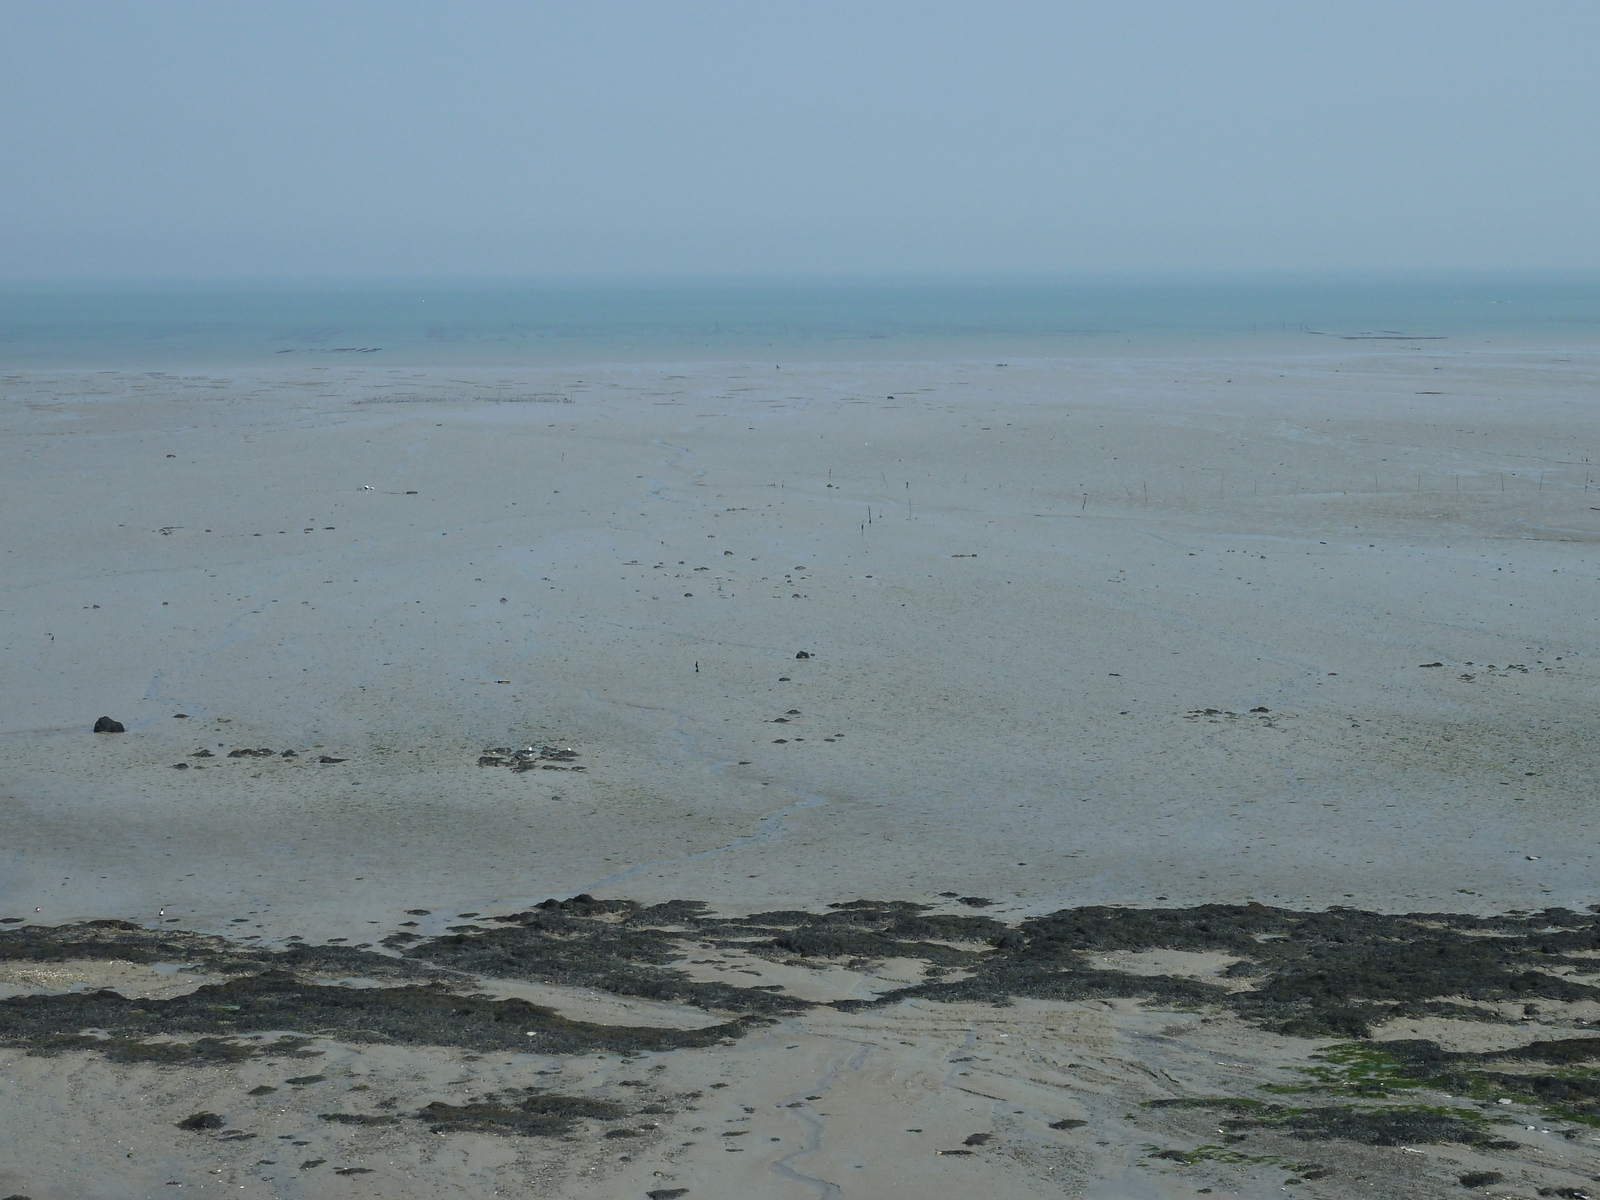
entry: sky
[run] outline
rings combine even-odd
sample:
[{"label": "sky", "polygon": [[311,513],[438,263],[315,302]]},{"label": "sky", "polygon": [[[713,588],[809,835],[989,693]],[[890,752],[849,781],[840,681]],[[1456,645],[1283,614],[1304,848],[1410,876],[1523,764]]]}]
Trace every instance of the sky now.
[{"label": "sky", "polygon": [[1600,5],[1591,0],[1327,0],[1117,0],[848,0],[314,0],[0,0],[0,280],[884,277],[1145,272],[1584,270],[1600,269],[1600,69]]}]

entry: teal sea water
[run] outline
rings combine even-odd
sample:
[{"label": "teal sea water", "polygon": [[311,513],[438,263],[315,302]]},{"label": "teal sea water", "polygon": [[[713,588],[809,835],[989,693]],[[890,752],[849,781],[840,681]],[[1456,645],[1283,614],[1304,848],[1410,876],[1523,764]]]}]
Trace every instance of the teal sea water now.
[{"label": "teal sea water", "polygon": [[510,285],[422,284],[368,285],[0,286],[0,369],[287,366],[305,355],[377,366],[489,366],[710,361],[906,361],[1059,357],[1164,350],[1197,353],[1245,349],[1316,352],[1335,338],[1413,346],[1457,343],[1580,345],[1600,343],[1600,276],[1487,276],[1449,279],[1321,278],[1022,282]]}]

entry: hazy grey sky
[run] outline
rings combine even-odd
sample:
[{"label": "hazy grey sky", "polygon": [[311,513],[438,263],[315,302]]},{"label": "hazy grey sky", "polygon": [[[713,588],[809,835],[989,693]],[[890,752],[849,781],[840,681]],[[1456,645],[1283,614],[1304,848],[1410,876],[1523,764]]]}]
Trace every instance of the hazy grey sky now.
[{"label": "hazy grey sky", "polygon": [[1250,1],[849,0],[529,0],[315,0],[0,0],[0,278],[109,277],[887,273],[1317,268],[1600,268],[1600,2]]}]

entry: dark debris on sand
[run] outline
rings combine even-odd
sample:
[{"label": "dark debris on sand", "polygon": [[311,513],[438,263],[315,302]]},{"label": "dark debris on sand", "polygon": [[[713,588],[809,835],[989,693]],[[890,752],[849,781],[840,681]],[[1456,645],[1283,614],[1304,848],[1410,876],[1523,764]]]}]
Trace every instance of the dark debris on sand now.
[{"label": "dark debris on sand", "polygon": [[1344,1140],[1368,1145],[1393,1146],[1423,1143],[1457,1143],[1484,1149],[1515,1149],[1518,1144],[1495,1136],[1476,1111],[1464,1109],[1441,1109],[1422,1106],[1372,1107],[1341,1105],[1298,1107],[1247,1100],[1217,1099],[1188,1099],[1150,1102],[1147,1107],[1159,1109],[1188,1108],[1229,1112],[1234,1115],[1218,1120],[1219,1129],[1235,1133],[1258,1130],[1274,1130],[1303,1141]]},{"label": "dark debris on sand", "polygon": [[[114,1059],[171,1062],[234,1061],[251,1056],[303,1052],[304,1039],[246,1040],[246,1035],[301,1029],[339,1040],[549,1053],[663,1050],[712,1044],[745,1032],[738,1019],[701,1029],[636,1028],[571,1021],[551,1009],[514,998],[495,1000],[478,993],[478,980],[426,963],[343,946],[293,946],[280,950],[252,948],[201,935],[144,929],[126,921],[100,921],[61,927],[28,926],[0,933],[0,961],[119,960],[145,963],[181,961],[203,972],[233,976],[179,997],[130,1000],[113,991],[18,996],[0,1000],[0,1042],[42,1053],[98,1048]],[[397,985],[359,988],[324,986],[328,980],[355,977]],[[744,992],[756,989],[726,988],[730,1000]]]},{"label": "dark debris on sand", "polygon": [[[725,918],[690,900],[648,905],[579,895],[428,938],[399,932],[383,941],[389,952],[341,946],[252,947],[220,938],[109,921],[0,930],[0,961],[111,960],[184,963],[221,979],[184,996],[131,1000],[109,991],[0,999],[0,1043],[43,1053],[90,1047],[121,1060],[196,1063],[267,1054],[312,1054],[305,1037],[260,1037],[289,1031],[349,1041],[551,1053],[659,1051],[713,1045],[814,1005],[773,985],[745,986],[696,980],[678,964],[707,947],[782,961],[858,964],[895,956],[927,963],[926,979],[867,1000],[834,1002],[846,1012],[916,999],[1005,1005],[1018,997],[1060,1000],[1124,998],[1227,1009],[1263,1029],[1306,1037],[1366,1038],[1375,1025],[1399,1016],[1447,1015],[1499,1021],[1504,1002],[1600,1000],[1600,989],[1553,973],[1560,969],[1590,970],[1600,945],[1600,916],[1565,909],[1492,917],[1440,913],[1378,914],[1342,908],[1307,913],[1253,904],[1160,909],[1084,906],[1018,922],[910,902],[858,900],[814,912],[787,910]],[[1600,1124],[1600,1074],[1582,1065],[1600,1060],[1600,1038],[1572,1038],[1483,1055],[1449,1054],[1430,1042],[1385,1042],[1389,1076],[1469,1096],[1488,1089]],[[697,1007],[716,1021],[703,1029],[640,1028],[584,1023],[520,999],[491,999],[480,991],[485,977],[578,987]],[[1157,949],[1219,952],[1239,959],[1226,973],[1248,988],[1238,992],[1188,977],[1135,975],[1094,965],[1096,954]],[[1235,1114],[1239,1121],[1268,1122],[1300,1138],[1320,1128],[1357,1141],[1379,1136],[1349,1112],[1297,1110]],[[432,1117],[438,1124],[492,1118],[464,1110]],[[544,1118],[519,1099],[512,1125]],[[1384,1096],[1383,1087],[1369,1081],[1340,1094]],[[325,985],[350,977],[378,984],[357,988]]]},{"label": "dark debris on sand", "polygon": [[459,1105],[437,1102],[429,1103],[414,1116],[428,1123],[430,1132],[472,1132],[534,1136],[558,1136],[566,1134],[581,1120],[615,1120],[628,1115],[630,1110],[626,1106],[610,1101],[541,1092],[526,1094],[511,1092],[478,1097]]}]

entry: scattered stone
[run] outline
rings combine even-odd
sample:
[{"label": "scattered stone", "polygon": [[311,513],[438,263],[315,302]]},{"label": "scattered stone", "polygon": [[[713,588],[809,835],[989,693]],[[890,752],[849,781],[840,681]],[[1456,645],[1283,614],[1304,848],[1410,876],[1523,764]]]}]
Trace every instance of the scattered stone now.
[{"label": "scattered stone", "polygon": [[225,1123],[222,1117],[212,1112],[201,1111],[194,1114],[176,1123],[177,1128],[196,1132],[222,1128]]},{"label": "scattered stone", "polygon": [[188,719],[188,714],[184,713],[178,713],[173,715],[175,719]]},{"label": "scattered stone", "polygon": [[798,660],[808,659],[812,657],[810,653],[805,651],[800,651],[794,656]]},{"label": "scattered stone", "polygon": [[257,1096],[275,1093],[278,1089],[273,1086],[263,1084],[249,1090],[246,1095]]},{"label": "scattered stone", "polygon": [[100,716],[93,726],[93,733],[125,733],[125,727],[122,723],[107,716]]},{"label": "scattered stone", "polygon": [[1479,1171],[1462,1174],[1457,1181],[1461,1186],[1471,1188],[1486,1186],[1502,1182],[1504,1178],[1503,1173],[1492,1171]]},{"label": "scattered stone", "polygon": [[227,757],[235,759],[258,757],[271,757],[275,753],[270,748],[252,749],[245,748],[228,752]]},{"label": "scattered stone", "polygon": [[689,1194],[690,1188],[671,1188],[669,1189],[655,1189],[646,1193],[647,1200],[675,1200],[679,1197]]},{"label": "scattered stone", "polygon": [[203,748],[189,756],[191,757],[200,758],[207,758],[214,757],[214,753],[208,749]]},{"label": "scattered stone", "polygon": [[339,764],[348,760],[324,755],[318,758],[319,764]]},{"label": "scattered stone", "polygon": [[328,1160],[321,1158],[306,1160],[299,1165],[299,1169],[305,1170],[314,1168],[324,1164]]},{"label": "scattered stone", "polygon": [[181,762],[176,764],[172,764],[173,769],[182,769],[186,770],[190,768],[190,764]]},{"label": "scattered stone", "polygon": [[989,906],[996,902],[991,899],[973,896],[958,897],[958,902],[966,906],[979,908]]},{"label": "scattered stone", "polygon": [[1070,1130],[1084,1127],[1089,1123],[1085,1120],[1077,1119],[1065,1119],[1049,1123],[1049,1128],[1057,1130]]},{"label": "scattered stone", "polygon": [[484,751],[476,762],[481,767],[504,766],[517,773],[539,770],[564,770],[583,771],[584,767],[573,765],[579,754],[573,748],[534,744],[515,749],[508,747],[497,747]]},{"label": "scattered stone", "polygon": [[988,1133],[975,1133],[964,1139],[963,1145],[968,1146],[981,1146],[986,1144],[992,1140],[992,1134]]}]

